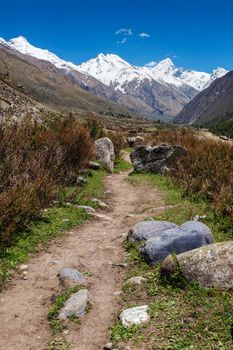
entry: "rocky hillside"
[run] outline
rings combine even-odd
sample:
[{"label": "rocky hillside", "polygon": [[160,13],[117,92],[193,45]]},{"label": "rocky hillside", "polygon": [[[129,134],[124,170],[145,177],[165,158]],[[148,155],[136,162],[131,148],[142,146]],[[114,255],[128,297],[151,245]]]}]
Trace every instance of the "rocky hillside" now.
[{"label": "rocky hillside", "polygon": [[102,99],[122,105],[131,111],[136,112],[142,115],[160,118],[173,117],[203,89],[209,85],[216,78],[226,74],[226,70],[222,68],[215,69],[212,74],[177,68],[170,59],[166,59],[158,63],[148,64],[142,67],[135,66],[125,61],[116,55],[110,54],[105,55],[100,54],[95,58],[88,61],[80,65],[76,65],[61,59],[53,53],[47,50],[34,47],[24,37],[18,37],[7,42],[0,38],[0,46],[15,54],[21,53],[24,57],[25,61],[32,63],[44,70],[49,71],[50,75],[52,74],[51,64],[56,71],[56,73],[68,78],[71,83],[80,87],[84,91],[89,92],[93,95]]},{"label": "rocky hillside", "polygon": [[175,122],[185,124],[195,124],[207,126],[213,126],[215,125],[226,116],[227,113],[233,111],[233,70],[224,76],[214,81],[209,87],[198,94],[175,118]]},{"label": "rocky hillside", "polygon": [[16,119],[26,116],[30,116],[34,117],[38,119],[46,110],[45,106],[42,105],[23,93],[21,84],[13,85],[9,80],[8,75],[0,75],[0,118],[4,117],[8,117]]}]

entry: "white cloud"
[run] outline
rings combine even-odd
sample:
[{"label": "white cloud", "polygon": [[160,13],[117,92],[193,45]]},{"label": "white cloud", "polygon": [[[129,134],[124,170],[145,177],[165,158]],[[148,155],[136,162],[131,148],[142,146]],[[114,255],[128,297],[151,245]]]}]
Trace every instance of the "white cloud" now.
[{"label": "white cloud", "polygon": [[157,62],[156,61],[152,61],[144,65],[147,67],[152,67],[156,66]]},{"label": "white cloud", "polygon": [[133,35],[132,29],[122,28],[118,29],[115,33],[115,35],[117,35],[121,34],[126,36],[130,36]]},{"label": "white cloud", "polygon": [[125,44],[127,42],[127,38],[123,38],[122,40],[117,41],[117,44]]},{"label": "white cloud", "polygon": [[139,34],[139,37],[143,39],[146,38],[150,38],[150,34],[142,32],[142,33]]}]

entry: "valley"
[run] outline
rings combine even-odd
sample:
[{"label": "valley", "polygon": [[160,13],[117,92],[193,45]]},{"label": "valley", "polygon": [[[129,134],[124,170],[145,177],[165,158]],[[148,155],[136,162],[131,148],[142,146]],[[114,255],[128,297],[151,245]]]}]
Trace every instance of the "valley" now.
[{"label": "valley", "polygon": [[7,2],[1,5],[3,29],[0,35],[0,312],[1,316],[0,349],[8,350],[232,350],[233,346],[233,111],[232,29],[230,25],[233,7],[228,4],[197,2],[169,1],[165,3],[146,0],[141,4],[130,0],[113,2],[93,1],[84,2],[67,0],[66,2],[15,3],[10,7]]}]

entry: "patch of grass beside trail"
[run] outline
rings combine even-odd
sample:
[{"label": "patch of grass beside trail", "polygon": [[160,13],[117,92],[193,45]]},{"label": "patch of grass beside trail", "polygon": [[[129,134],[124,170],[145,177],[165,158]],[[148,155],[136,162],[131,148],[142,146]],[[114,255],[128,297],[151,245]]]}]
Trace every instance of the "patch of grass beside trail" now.
[{"label": "patch of grass beside trail", "polygon": [[[48,314],[48,318],[50,327],[53,335],[57,334],[65,329],[64,323],[60,320],[58,318],[59,310],[63,307],[65,303],[71,296],[73,294],[84,288],[84,286],[82,285],[78,285],[76,286],[68,289],[64,292],[56,297],[55,301],[51,307]],[[80,322],[78,318],[74,320],[79,322],[76,323],[80,324]]]},{"label": "patch of grass beside trail", "polygon": [[[141,285],[134,286],[123,283],[122,294],[119,300],[122,309],[148,304],[151,318],[149,324],[138,327],[126,328],[119,321],[115,321],[109,329],[110,335],[115,346],[126,344],[133,348],[145,348],[149,350],[228,350],[233,349],[233,343],[231,333],[231,329],[233,321],[233,291],[220,292],[215,289],[203,289],[196,284],[188,282],[178,276],[175,283],[170,283],[160,278],[160,264],[153,266],[147,265],[140,254],[138,248],[139,244],[125,242],[124,246],[128,254],[128,269],[126,280],[134,276],[142,276],[147,280]],[[221,225],[217,225],[206,203],[202,201],[198,202],[184,196],[181,190],[173,185],[168,178],[150,174],[134,174],[129,177],[129,181],[136,186],[147,184],[160,189],[167,205],[175,205],[176,207],[165,210],[154,219],[167,220],[180,224],[196,215],[207,215],[205,222],[212,230],[216,241],[222,241],[230,238],[225,232],[221,231]]]},{"label": "patch of grass beside trail", "polygon": [[207,217],[201,221],[209,226],[213,233],[215,241],[220,241],[231,240],[233,236],[233,228],[231,231],[229,228],[225,229],[224,217],[216,217],[207,202],[203,200],[198,200],[194,197],[188,197],[183,193],[181,188],[173,184],[170,178],[154,174],[146,173],[134,173],[128,178],[131,183],[137,186],[148,184],[153,188],[153,187],[161,190],[161,194],[164,196],[165,206],[174,206],[174,208],[168,208],[154,218],[157,220],[165,220],[173,222],[180,225],[186,221],[190,220],[196,215],[205,216]]},{"label": "patch of grass beside trail", "polygon": [[132,164],[131,164],[126,160],[122,158],[118,158],[115,163],[114,173],[118,174],[119,173],[122,171],[127,171],[131,169],[132,169]]},{"label": "patch of grass beside trail", "polygon": [[[73,206],[54,205],[44,211],[42,218],[36,222],[32,223],[27,229],[15,236],[10,247],[1,247],[0,254],[0,287],[2,287],[5,280],[10,278],[17,265],[24,263],[28,260],[30,254],[39,250],[41,244],[46,244],[52,239],[62,234],[73,227],[80,225],[87,221],[90,217],[85,210],[77,208]],[[91,201],[91,197],[103,198],[104,188],[103,183],[104,171],[100,170],[101,171],[93,171],[93,176],[87,178],[88,182],[86,186],[82,189],[73,202],[82,205],[89,205],[96,206],[96,203]],[[76,189],[72,188],[68,192],[74,191]]]}]

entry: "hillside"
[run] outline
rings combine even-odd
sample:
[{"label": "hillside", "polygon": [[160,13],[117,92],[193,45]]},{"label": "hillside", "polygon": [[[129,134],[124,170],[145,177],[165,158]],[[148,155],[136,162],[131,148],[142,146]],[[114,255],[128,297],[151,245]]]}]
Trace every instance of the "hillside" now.
[{"label": "hillside", "polygon": [[216,80],[207,88],[201,92],[188,104],[184,108],[175,118],[175,122],[182,124],[193,124],[200,125],[208,127],[217,125],[225,116],[229,112],[233,112],[233,71],[230,71],[229,73],[222,77]]},{"label": "hillside", "polygon": [[20,93],[27,97],[24,98],[30,98],[44,105],[48,108],[56,111],[63,112],[71,111],[75,112],[92,111],[97,112],[119,114],[119,113],[128,114],[129,110],[118,105],[92,95],[83,89],[74,81],[60,72],[54,65],[49,62],[30,57],[8,49],[0,44],[0,73],[2,77],[7,77],[8,85],[15,87],[20,86]]}]

